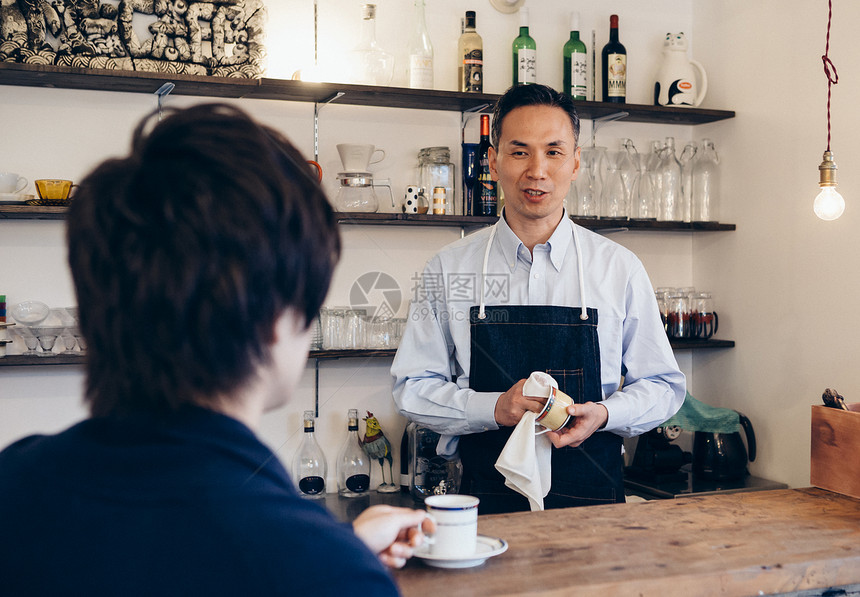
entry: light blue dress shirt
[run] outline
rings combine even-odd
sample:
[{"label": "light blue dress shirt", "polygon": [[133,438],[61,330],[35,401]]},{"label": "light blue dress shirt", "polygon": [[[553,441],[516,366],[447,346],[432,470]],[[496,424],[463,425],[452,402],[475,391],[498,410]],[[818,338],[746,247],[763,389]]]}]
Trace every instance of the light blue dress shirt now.
[{"label": "light blue dress shirt", "polygon": [[[484,255],[491,228],[485,228],[445,247],[427,263],[423,275],[414,287],[406,328],[391,369],[394,380],[393,397],[401,414],[443,435],[438,452],[447,456],[455,453],[458,435],[497,429],[493,411],[500,392],[477,392],[469,388],[470,352],[469,308],[478,304]],[[609,414],[604,430],[628,437],[642,434],[670,418],[682,405],[686,392],[685,376],[680,371],[666,335],[649,278],[638,258],[630,250],[582,227],[576,227],[584,265],[587,307],[597,308],[603,403]],[[576,250],[573,240],[573,224],[566,213],[547,243],[534,246],[533,256],[501,217],[488,259],[485,301],[487,305],[532,305],[581,306]]]}]

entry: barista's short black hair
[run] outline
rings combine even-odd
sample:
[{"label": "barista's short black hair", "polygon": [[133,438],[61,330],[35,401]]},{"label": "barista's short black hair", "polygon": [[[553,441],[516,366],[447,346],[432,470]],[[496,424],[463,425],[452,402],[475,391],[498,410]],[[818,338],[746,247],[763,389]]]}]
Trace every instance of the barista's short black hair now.
[{"label": "barista's short black hair", "polygon": [[275,321],[288,309],[308,326],[323,303],[340,250],[340,240],[332,208],[302,155],[277,131],[258,124],[242,111],[226,104],[211,104],[175,111],[152,128],[152,115],[135,129],[130,155],[104,162],[82,181],[68,213],[68,256],[78,300],[81,332],[88,342],[86,398],[94,416],[140,412],[168,413],[186,402],[210,406],[246,383],[261,363],[268,362]]},{"label": "barista's short black hair", "polygon": [[580,129],[580,122],[578,113],[572,99],[567,95],[556,91],[550,87],[539,84],[512,86],[498,99],[494,109],[492,127],[492,145],[498,149],[504,117],[513,110],[519,107],[536,105],[541,106],[558,107],[565,111],[570,118],[575,140],[578,144]]}]

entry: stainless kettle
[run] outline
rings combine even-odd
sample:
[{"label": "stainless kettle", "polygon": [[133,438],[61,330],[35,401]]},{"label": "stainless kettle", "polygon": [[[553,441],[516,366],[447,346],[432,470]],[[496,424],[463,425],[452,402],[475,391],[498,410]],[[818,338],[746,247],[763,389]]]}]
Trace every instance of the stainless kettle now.
[{"label": "stainless kettle", "polygon": [[729,433],[716,433],[696,431],[694,435],[693,446],[693,473],[696,478],[710,480],[739,480],[748,474],[747,463],[755,460],[756,454],[755,434],[750,420],[737,410],[739,417],[739,422],[746,435],[746,448],[739,432]]}]

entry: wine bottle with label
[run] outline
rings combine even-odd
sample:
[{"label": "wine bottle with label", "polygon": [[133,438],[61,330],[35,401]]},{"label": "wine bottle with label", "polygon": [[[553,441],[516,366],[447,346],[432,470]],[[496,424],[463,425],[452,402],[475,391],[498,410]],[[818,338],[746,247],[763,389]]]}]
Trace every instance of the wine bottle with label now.
[{"label": "wine bottle with label", "polygon": [[358,434],[358,416],[357,409],[349,409],[348,414],[348,435],[339,455],[337,463],[338,493],[344,497],[358,497],[367,493],[370,483],[370,459],[363,449]]},{"label": "wine bottle with label", "polygon": [[480,139],[477,156],[478,162],[478,173],[476,185],[473,195],[473,201],[475,201],[474,215],[487,216],[497,216],[497,206],[498,202],[496,181],[492,177],[489,165],[490,133],[489,115],[482,113],[480,124]]},{"label": "wine bottle with label", "polygon": [[513,85],[534,84],[537,82],[536,72],[536,44],[534,39],[530,37],[529,33],[528,16],[528,9],[522,6],[519,10],[519,35],[513,42],[512,46],[513,60]]},{"label": "wine bottle with label", "polygon": [[609,41],[602,49],[602,80],[603,102],[626,103],[627,55],[625,47],[619,42],[618,21],[618,15],[610,15],[610,32]]},{"label": "wine bottle with label", "polygon": [[588,91],[587,72],[587,49],[585,44],[580,38],[579,25],[580,17],[579,12],[573,11],[570,16],[570,37],[563,49],[563,92],[569,95],[573,100],[586,100]]},{"label": "wine bottle with label", "polygon": [[482,39],[476,31],[476,11],[465,11],[465,28],[458,42],[458,87],[459,91],[479,93],[483,92],[483,60]]},{"label": "wine bottle with label", "polygon": [[409,45],[408,54],[408,75],[409,87],[415,89],[434,89],[433,48],[426,25],[424,0],[414,0],[415,29]]},{"label": "wine bottle with label", "polygon": [[315,438],[314,411],[304,411],[303,419],[304,435],[301,446],[295,456],[293,467],[293,476],[303,497],[312,498],[321,498],[325,496],[326,490],[327,463],[324,454]]}]

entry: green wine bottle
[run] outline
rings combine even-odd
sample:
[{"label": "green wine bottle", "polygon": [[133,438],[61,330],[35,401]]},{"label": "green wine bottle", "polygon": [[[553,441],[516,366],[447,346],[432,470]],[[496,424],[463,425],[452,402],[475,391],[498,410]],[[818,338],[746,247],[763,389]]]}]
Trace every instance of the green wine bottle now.
[{"label": "green wine bottle", "polygon": [[519,10],[519,16],[520,24],[518,37],[514,40],[512,45],[513,59],[513,85],[534,84],[537,82],[536,73],[536,44],[533,38],[529,37],[528,16],[528,8],[522,6]]},{"label": "green wine bottle", "polygon": [[570,13],[570,37],[563,49],[563,92],[569,95],[573,100],[586,100],[588,91],[587,72],[587,51],[585,43],[580,40],[579,27],[579,13],[575,11]]}]

